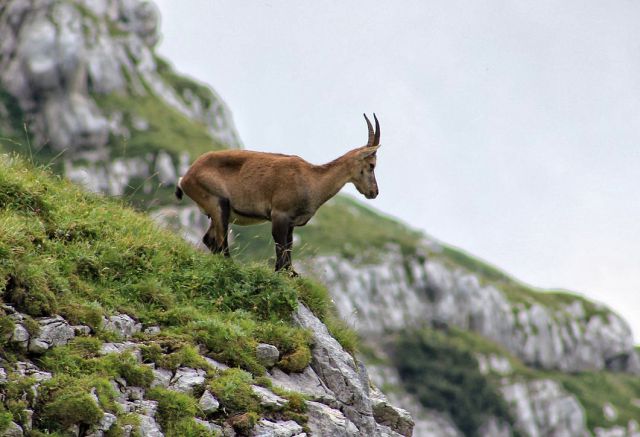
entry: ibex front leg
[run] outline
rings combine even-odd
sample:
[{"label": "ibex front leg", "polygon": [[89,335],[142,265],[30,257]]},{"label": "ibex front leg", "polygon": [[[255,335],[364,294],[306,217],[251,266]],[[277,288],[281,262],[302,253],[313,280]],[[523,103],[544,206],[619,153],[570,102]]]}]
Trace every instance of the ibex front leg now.
[{"label": "ibex front leg", "polygon": [[276,215],[272,214],[272,234],[275,244],[276,259],[275,270],[278,271],[285,269],[290,269],[291,265],[290,250],[291,245],[288,244],[290,232],[292,225],[290,219],[284,215]]}]

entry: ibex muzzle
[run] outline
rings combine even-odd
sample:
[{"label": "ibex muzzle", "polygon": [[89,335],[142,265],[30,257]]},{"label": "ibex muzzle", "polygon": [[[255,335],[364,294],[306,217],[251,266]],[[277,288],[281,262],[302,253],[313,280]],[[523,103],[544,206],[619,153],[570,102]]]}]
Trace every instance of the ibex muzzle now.
[{"label": "ibex muzzle", "polygon": [[228,234],[228,224],[249,225],[271,220],[276,250],[276,271],[285,269],[296,275],[291,268],[292,233],[295,226],[303,226],[311,219],[319,207],[335,195],[347,183],[352,182],[359,192],[369,199],[375,198],[379,193],[375,172],[377,150],[380,146],[380,129],[378,120],[374,113],[375,130],[365,114],[368,130],[368,144],[352,150],[328,164],[314,165],[297,156],[241,150],[232,150],[209,152],[199,157],[179,181],[175,195],[181,200],[183,192],[197,203],[212,221],[203,239],[204,244],[214,253],[223,253],[229,257]]}]

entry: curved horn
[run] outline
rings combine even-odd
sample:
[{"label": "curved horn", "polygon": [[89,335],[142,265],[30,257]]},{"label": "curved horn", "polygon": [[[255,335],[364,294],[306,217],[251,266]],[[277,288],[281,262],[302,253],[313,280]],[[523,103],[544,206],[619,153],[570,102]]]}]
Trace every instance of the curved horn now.
[{"label": "curved horn", "polygon": [[378,120],[374,112],[375,128],[375,132],[373,146],[379,146],[380,140],[380,128]]},{"label": "curved horn", "polygon": [[374,130],[372,125],[366,114],[363,114],[368,126],[368,138],[367,147],[373,146],[374,142]]}]

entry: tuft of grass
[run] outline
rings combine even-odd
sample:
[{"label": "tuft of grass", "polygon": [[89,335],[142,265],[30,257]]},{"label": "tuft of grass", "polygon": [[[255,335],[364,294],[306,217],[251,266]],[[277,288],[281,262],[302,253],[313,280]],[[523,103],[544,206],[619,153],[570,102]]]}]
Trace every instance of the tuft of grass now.
[{"label": "tuft of grass", "polygon": [[209,384],[209,388],[229,414],[248,412],[258,412],[260,408],[259,400],[252,390],[250,385],[254,382],[252,376],[247,372],[237,369],[230,368],[224,371],[219,377],[212,380]]},{"label": "tuft of grass", "polygon": [[198,410],[195,399],[186,394],[165,389],[159,387],[155,387],[147,392],[147,396],[151,399],[158,401],[158,421],[168,436],[177,436],[184,435],[180,431],[185,429],[188,425],[182,421],[187,420],[192,421]]},{"label": "tuft of grass", "polygon": [[[41,384],[37,401],[36,412],[37,416],[36,428],[63,431],[75,424],[90,426],[98,423],[103,418],[103,410],[118,412],[114,400],[115,394],[108,379],[92,376],[77,378],[62,374],[54,376],[51,380],[45,381]],[[93,390],[95,391],[98,401],[89,393]]]}]

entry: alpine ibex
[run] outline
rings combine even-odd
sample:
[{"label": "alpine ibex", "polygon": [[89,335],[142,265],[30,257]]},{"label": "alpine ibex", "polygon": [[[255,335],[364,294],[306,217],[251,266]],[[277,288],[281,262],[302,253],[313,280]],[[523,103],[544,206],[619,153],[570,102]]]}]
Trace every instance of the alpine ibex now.
[{"label": "alpine ibex", "polygon": [[212,220],[202,242],[213,252],[229,256],[228,235],[228,224],[248,225],[271,221],[276,251],[276,271],[286,269],[295,275],[291,267],[292,234],[295,226],[303,226],[310,220],[320,206],[335,195],[347,183],[352,182],[359,192],[369,199],[375,198],[379,192],[374,172],[376,161],[376,152],[380,145],[380,130],[377,118],[374,113],[375,132],[369,119],[364,115],[368,128],[368,145],[352,150],[331,162],[323,165],[314,165],[297,156],[241,150],[231,150],[208,152],[199,157],[179,181],[175,194],[180,200],[185,192]]}]

